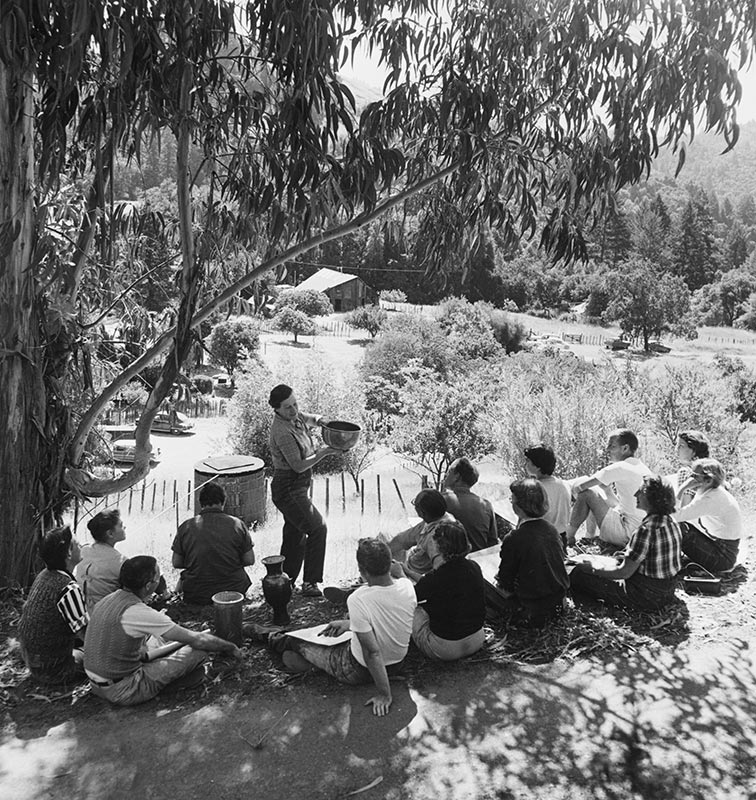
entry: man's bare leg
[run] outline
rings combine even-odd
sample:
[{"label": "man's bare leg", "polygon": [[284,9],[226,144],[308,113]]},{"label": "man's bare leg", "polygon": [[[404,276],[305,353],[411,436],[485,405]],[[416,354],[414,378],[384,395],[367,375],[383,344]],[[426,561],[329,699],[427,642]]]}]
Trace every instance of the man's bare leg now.
[{"label": "man's bare leg", "polygon": [[573,505],[570,520],[566,531],[568,544],[574,544],[576,532],[592,513],[596,524],[600,527],[608,511],[611,506],[603,492],[595,488],[591,488],[578,494]]}]

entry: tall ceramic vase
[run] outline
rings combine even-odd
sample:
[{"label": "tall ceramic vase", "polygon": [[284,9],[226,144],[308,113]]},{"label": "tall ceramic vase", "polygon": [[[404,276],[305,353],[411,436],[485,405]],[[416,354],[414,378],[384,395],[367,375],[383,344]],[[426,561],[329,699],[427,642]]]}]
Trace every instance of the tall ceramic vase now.
[{"label": "tall ceramic vase", "polygon": [[284,556],[276,555],[263,558],[262,563],[266,567],[267,573],[262,580],[263,596],[273,610],[273,624],[278,625],[288,625],[291,621],[286,607],[292,595],[292,589],[290,579],[283,571]]}]

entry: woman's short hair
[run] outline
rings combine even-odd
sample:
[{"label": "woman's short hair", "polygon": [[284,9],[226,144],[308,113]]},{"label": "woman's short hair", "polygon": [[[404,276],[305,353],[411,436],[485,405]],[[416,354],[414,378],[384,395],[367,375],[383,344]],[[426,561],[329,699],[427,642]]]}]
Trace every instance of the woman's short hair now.
[{"label": "woman's short hair", "polygon": [[531,477],[516,480],[510,484],[510,490],[513,496],[514,501],[523,513],[528,517],[538,518],[543,516],[548,511],[548,501],[544,490],[538,479]]},{"label": "woman's short hair", "polygon": [[358,565],[362,571],[376,577],[388,574],[391,567],[392,559],[391,551],[387,544],[379,539],[375,538],[363,538],[359,540],[356,556]]},{"label": "woman's short hair", "polygon": [[725,471],[720,462],[712,458],[702,458],[693,461],[690,466],[691,470],[705,476],[711,482],[711,488],[716,488],[722,485],[725,481],[726,476]]},{"label": "woman's short hair", "polygon": [[438,519],[446,513],[447,509],[446,501],[441,492],[434,489],[422,489],[416,496],[413,503],[419,515],[426,521],[430,521]]},{"label": "woman's short hair", "polygon": [[226,497],[226,493],[223,487],[214,481],[210,481],[201,488],[199,495],[199,502],[201,507],[217,506],[221,506],[225,503]]},{"label": "woman's short hair", "polygon": [[433,531],[432,537],[438,548],[439,553],[443,556],[445,560],[466,556],[470,551],[471,547],[464,527],[458,521],[440,522]]},{"label": "woman's short hair", "polygon": [[647,503],[649,513],[656,515],[668,515],[673,513],[675,509],[675,492],[673,486],[663,479],[662,475],[653,475],[644,477],[643,486],[643,490]]},{"label": "woman's short hair", "polygon": [[38,546],[39,556],[49,570],[67,570],[67,560],[73,536],[70,526],[66,525],[49,530],[41,536]]},{"label": "woman's short hair", "polygon": [[544,475],[552,475],[556,466],[556,459],[553,449],[542,443],[529,445],[524,451],[524,454],[540,471]]},{"label": "woman's short hair", "polygon": [[710,454],[710,444],[708,439],[704,433],[696,430],[687,430],[679,433],[678,438],[682,440],[693,452],[695,459],[709,458]]},{"label": "woman's short hair", "polygon": [[279,384],[272,389],[269,396],[269,404],[274,410],[279,408],[282,402],[289,398],[293,392],[292,388],[284,384]]},{"label": "woman's short hair", "polygon": [[144,555],[140,555],[128,559],[122,564],[119,575],[119,582],[122,587],[136,594],[141,593],[145,586],[154,579],[157,563],[156,559],[152,556]]},{"label": "woman's short hair", "polygon": [[121,521],[119,509],[112,509],[97,513],[88,521],[87,526],[93,539],[97,542],[103,542],[107,537],[108,533],[116,527]]}]

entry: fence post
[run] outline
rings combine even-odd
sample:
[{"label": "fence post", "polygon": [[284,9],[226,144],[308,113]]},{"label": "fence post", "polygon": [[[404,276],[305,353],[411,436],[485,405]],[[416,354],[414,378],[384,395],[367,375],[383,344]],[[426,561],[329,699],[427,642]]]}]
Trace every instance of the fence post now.
[{"label": "fence post", "polygon": [[153,488],[151,504],[151,511],[154,511],[156,495],[157,484],[156,481],[153,485]]},{"label": "fence post", "polygon": [[178,530],[179,524],[179,500],[178,493],[176,485],[176,481],[174,481],[174,504],[176,520],[176,527]]},{"label": "fence post", "polygon": [[162,485],[162,492],[161,509],[165,507],[166,485],[166,480],[163,480]]},{"label": "fence post", "polygon": [[133,486],[129,488],[129,493],[128,508],[128,512],[130,515],[132,510],[133,490]]},{"label": "fence post", "polygon": [[342,511],[344,511],[346,507],[345,492],[345,475],[342,469],[341,476],[341,483],[342,505]]},{"label": "fence post", "polygon": [[377,501],[378,511],[379,515],[382,511],[381,492],[381,483],[380,474],[376,474],[377,496]]},{"label": "fence post", "polygon": [[361,489],[360,493],[361,497],[361,514],[364,514],[365,494],[364,478],[363,480],[362,478],[360,482],[361,484]]},{"label": "fence post", "polygon": [[398,484],[395,478],[392,478],[393,483],[402,506],[403,510],[406,510],[406,506],[404,501]]},{"label": "fence post", "polygon": [[187,510],[190,510],[191,506],[190,504],[191,500],[192,488],[192,484],[191,480],[188,481],[187,492]]},{"label": "fence post", "polygon": [[146,479],[143,479],[142,486],[140,504],[140,510],[142,511],[144,510],[144,506],[146,487]]},{"label": "fence post", "polygon": [[313,491],[314,481],[311,480],[308,491],[309,499],[312,500],[313,496]]},{"label": "fence post", "polygon": [[325,479],[325,505],[326,515],[328,514],[329,510],[330,497],[329,484],[329,479],[327,476]]}]

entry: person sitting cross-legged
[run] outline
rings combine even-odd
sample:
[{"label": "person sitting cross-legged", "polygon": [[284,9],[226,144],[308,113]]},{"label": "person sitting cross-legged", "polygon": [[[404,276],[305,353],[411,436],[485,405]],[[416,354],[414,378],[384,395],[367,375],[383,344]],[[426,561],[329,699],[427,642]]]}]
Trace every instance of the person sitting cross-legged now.
[{"label": "person sitting cross-legged", "polygon": [[180,526],[172,544],[172,563],[174,568],[182,570],[180,583],[185,602],[200,605],[211,605],[213,594],[224,591],[235,591],[244,594],[252,583],[244,567],[255,564],[254,546],[247,527],[241,519],[224,512],[226,493],[222,486],[214,482],[208,482],[199,491],[200,514],[183,522]]},{"label": "person sitting cross-legged", "polygon": [[117,508],[97,513],[88,521],[87,525],[94,542],[81,548],[81,560],[76,568],[75,576],[84,594],[87,610],[90,614],[98,601],[119,588],[119,579],[120,569],[126,557],[116,549],[115,545],[125,539],[125,528]]},{"label": "person sitting cross-legged", "polygon": [[509,615],[511,622],[518,626],[540,628],[561,615],[569,582],[564,562],[562,542],[555,527],[543,518],[547,508],[546,494],[540,482],[531,476],[513,482],[510,486],[512,507],[518,518],[517,527],[503,538],[500,553],[500,565],[497,577],[498,592],[488,591],[486,595],[487,612],[494,617],[498,614]]},{"label": "person sitting cross-legged", "polygon": [[[229,654],[241,659],[241,651],[232,643],[205,632],[195,632],[178,625],[165,614],[145,605],[160,584],[160,570],[154,557],[143,555],[125,560],[120,572],[121,588],[96,603],[85,638],[84,667],[89,678],[92,693],[118,706],[131,706],[150,700],[171,683],[196,673],[197,682],[201,682],[203,675],[199,669],[208,651]],[[174,651],[150,660],[146,641],[151,635],[179,645]]]},{"label": "person sitting cross-legged", "polygon": [[682,535],[678,524],[671,516],[675,507],[674,488],[658,475],[644,478],[643,484],[636,492],[637,506],[644,515],[641,525],[632,536],[616,568],[598,569],[588,561],[575,564],[570,576],[573,597],[577,603],[584,596],[602,600],[610,604],[645,610],[655,610],[663,607],[673,600],[677,575],[681,566]]},{"label": "person sitting cross-legged", "polygon": [[36,577],[23,608],[18,628],[22,656],[34,679],[40,683],[52,685],[69,683],[83,677],[81,651],[77,646],[76,637],[83,638],[89,620],[82,591],[71,574],[80,557],[79,545],[73,537],[69,525],[48,531],[42,537],[38,546],[39,555],[47,567]]},{"label": "person sitting cross-legged", "polygon": [[413,622],[412,639],[419,650],[427,657],[436,660],[451,661],[463,658],[477,652],[484,644],[485,598],[485,581],[478,563],[465,558],[470,548],[465,530],[459,522],[442,522],[436,526],[428,544],[434,570],[421,578],[415,586],[418,603]]},{"label": "person sitting cross-legged", "polygon": [[464,528],[472,551],[477,551],[498,544],[497,527],[494,510],[490,502],[471,491],[471,487],[475,485],[479,478],[479,471],[467,457],[461,457],[452,462],[444,479],[442,492],[446,505],[446,509]]},{"label": "person sitting cross-legged", "polygon": [[644,517],[635,504],[635,494],[651,471],[635,454],[638,448],[638,439],[634,433],[626,429],[618,429],[610,434],[607,446],[607,453],[611,463],[591,476],[576,479],[573,483],[573,495],[575,499],[566,533],[568,544],[574,544],[576,531],[592,512],[599,529],[599,538],[610,545],[623,548]]},{"label": "person sitting cross-legged", "polygon": [[268,638],[271,647],[282,653],[284,664],[289,670],[305,672],[315,667],[324,671],[342,683],[356,685],[373,682],[377,691],[364,705],[372,705],[373,713],[379,716],[388,713],[393,699],[388,677],[400,668],[408,650],[416,602],[415,589],[407,578],[393,578],[390,573],[392,558],[388,546],[377,538],[360,539],[356,555],[359,572],[365,583],[350,594],[347,600],[349,618],[331,622],[322,635],[334,637],[351,630],[350,641],[331,646],[310,643],[284,634],[271,634]]}]

